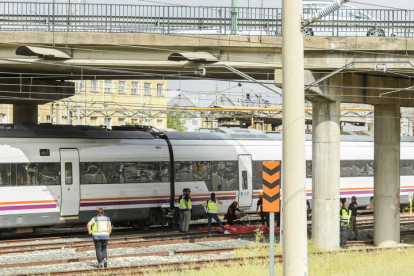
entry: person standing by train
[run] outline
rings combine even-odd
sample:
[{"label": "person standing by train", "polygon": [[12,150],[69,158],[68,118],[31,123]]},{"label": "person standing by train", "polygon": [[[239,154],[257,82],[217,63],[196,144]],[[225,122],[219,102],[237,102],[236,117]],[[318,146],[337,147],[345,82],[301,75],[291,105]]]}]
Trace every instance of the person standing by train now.
[{"label": "person standing by train", "polygon": [[[104,216],[104,212],[102,208],[97,209],[97,215],[90,220],[87,225],[88,233],[92,234],[96,251],[96,254],[98,262],[98,268],[107,267],[107,247],[110,235],[112,231],[111,221],[108,217]],[[103,260],[103,266],[101,265]]]},{"label": "person standing by train", "polygon": [[352,201],[350,205],[349,204],[349,208],[352,212],[350,228],[350,235],[351,237],[351,233],[354,232],[354,236],[353,240],[358,240],[358,234],[357,219],[356,221],[357,215],[358,205],[356,201],[356,197],[354,195],[351,200]]},{"label": "person standing by train", "polygon": [[185,202],[185,198],[187,195],[187,188],[184,188],[183,190],[183,194],[180,196],[178,201],[179,203],[179,232],[184,232],[183,229],[184,216],[184,212],[186,208]]},{"label": "person standing by train", "polygon": [[[262,225],[266,225],[269,226],[269,213],[263,211],[263,196],[261,193],[258,195],[259,199],[257,202],[257,204],[256,213],[260,215],[261,219]],[[260,213],[258,212],[260,209]]]},{"label": "person standing by train", "polygon": [[180,223],[181,227],[181,232],[189,232],[189,227],[191,219],[191,212],[192,208],[191,199],[190,195],[191,191],[188,187],[183,190],[184,194],[179,198],[180,217],[181,219],[181,212],[182,214],[182,223]]},{"label": "person standing by train", "polygon": [[202,203],[203,206],[206,207],[207,214],[208,218],[208,234],[212,234],[210,232],[212,219],[214,218],[214,219],[219,225],[222,229],[224,234],[230,234],[230,232],[226,231],[221,221],[218,217],[217,215],[218,211],[218,205],[222,205],[223,203],[217,199],[216,200],[215,193],[211,193],[211,195],[210,199],[205,202]]},{"label": "person standing by train", "polygon": [[349,237],[350,227],[350,223],[352,212],[349,208],[349,204],[348,202],[344,202],[343,207],[341,210],[340,215],[340,247],[343,248],[347,248],[346,244]]}]

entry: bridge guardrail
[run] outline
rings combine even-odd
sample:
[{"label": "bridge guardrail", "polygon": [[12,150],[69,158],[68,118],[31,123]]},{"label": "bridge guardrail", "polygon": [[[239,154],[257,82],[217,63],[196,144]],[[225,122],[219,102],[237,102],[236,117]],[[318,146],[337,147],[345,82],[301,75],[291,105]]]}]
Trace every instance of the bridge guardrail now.
[{"label": "bridge guardrail", "polygon": [[[191,34],[230,34],[232,7],[202,7],[108,4],[69,3],[29,2],[9,2],[1,1],[0,6],[0,31],[90,32],[106,32],[110,33],[121,32],[125,33],[136,32],[174,34],[184,33]],[[378,9],[340,9],[329,16],[305,28],[304,35],[327,36],[383,36],[414,37],[414,11]],[[275,8],[240,7],[236,9],[238,25],[238,33],[248,35],[265,35],[280,36],[282,32],[281,9]],[[311,9],[304,9],[304,19],[313,14],[317,11]]]}]

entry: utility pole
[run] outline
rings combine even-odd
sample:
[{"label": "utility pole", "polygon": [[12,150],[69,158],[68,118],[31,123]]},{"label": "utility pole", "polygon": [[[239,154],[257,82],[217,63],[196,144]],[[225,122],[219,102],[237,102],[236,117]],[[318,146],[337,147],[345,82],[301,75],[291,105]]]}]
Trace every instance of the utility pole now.
[{"label": "utility pole", "polygon": [[236,35],[237,33],[237,0],[232,0],[231,17],[231,35]]},{"label": "utility pole", "polygon": [[282,20],[283,24],[282,49],[283,81],[283,131],[282,154],[283,222],[284,226],[283,233],[283,275],[289,276],[293,275],[298,276],[307,275],[307,215],[306,211],[305,138],[304,121],[305,123],[304,108],[304,59],[303,36],[301,28],[302,12],[302,0],[283,0],[282,5]]}]

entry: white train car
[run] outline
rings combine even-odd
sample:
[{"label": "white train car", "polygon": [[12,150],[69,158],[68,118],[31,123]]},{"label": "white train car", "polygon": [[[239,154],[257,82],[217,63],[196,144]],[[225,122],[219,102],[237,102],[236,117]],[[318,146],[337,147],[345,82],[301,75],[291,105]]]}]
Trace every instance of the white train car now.
[{"label": "white train car", "polygon": [[[97,208],[103,208],[114,223],[145,227],[154,224],[176,223],[178,198],[184,188],[192,188],[193,218],[204,217],[205,211],[201,204],[213,191],[224,204],[219,206],[219,213],[224,214],[233,200],[238,200],[240,207],[251,213],[255,212],[258,195],[262,189],[262,161],[278,161],[282,160],[281,134],[244,129],[221,129],[215,133],[190,133],[168,132],[162,134],[122,129],[109,131],[94,127],[83,127],[40,125],[2,125],[0,131],[0,229],[18,229],[22,231],[31,230],[35,227],[53,226],[63,224],[85,224],[95,213]],[[357,195],[360,205],[368,205],[373,193],[373,141],[371,137],[357,136],[344,136],[341,145],[341,196],[347,198]],[[414,169],[412,142],[404,141],[401,146],[401,204],[408,203],[409,193],[413,191]],[[311,200],[312,144],[308,135],[307,140],[307,197]]]}]

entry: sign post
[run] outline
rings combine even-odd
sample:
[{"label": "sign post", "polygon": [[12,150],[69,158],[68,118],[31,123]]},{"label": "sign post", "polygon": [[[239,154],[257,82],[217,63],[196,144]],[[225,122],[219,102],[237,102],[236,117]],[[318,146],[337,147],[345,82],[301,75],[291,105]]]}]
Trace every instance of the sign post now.
[{"label": "sign post", "polygon": [[263,164],[263,212],[269,212],[270,218],[269,235],[270,247],[269,272],[270,276],[274,276],[274,241],[275,231],[274,218],[275,212],[279,212],[280,202],[280,162],[276,161],[264,161]]}]

